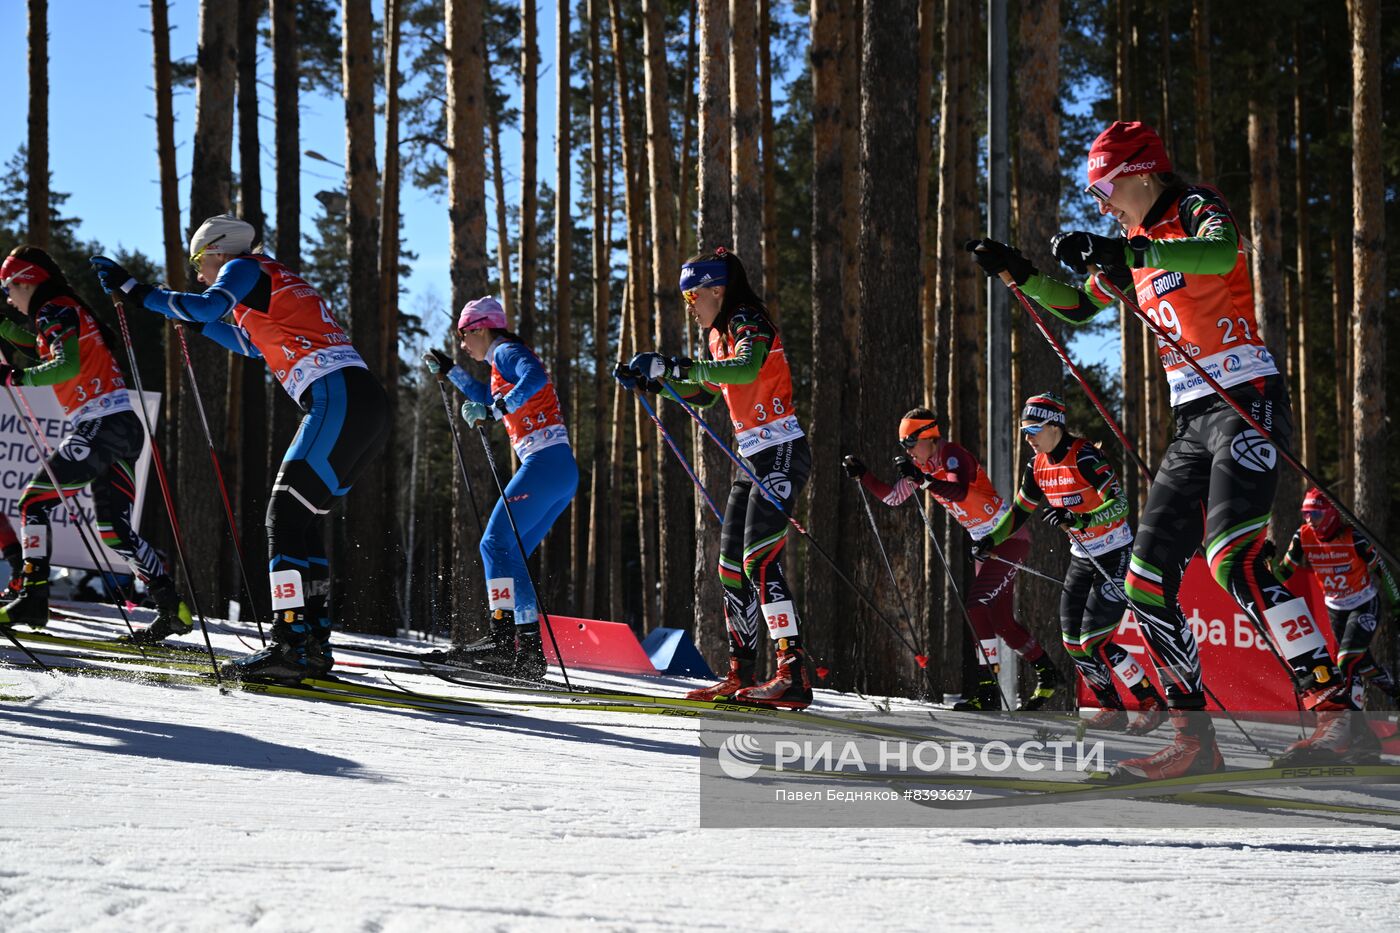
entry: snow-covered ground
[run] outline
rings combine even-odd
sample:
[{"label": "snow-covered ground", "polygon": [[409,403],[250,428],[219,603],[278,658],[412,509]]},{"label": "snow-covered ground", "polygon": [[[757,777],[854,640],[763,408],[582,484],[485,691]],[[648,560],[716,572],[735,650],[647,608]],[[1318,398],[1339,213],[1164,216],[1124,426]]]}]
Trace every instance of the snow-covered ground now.
[{"label": "snow-covered ground", "polygon": [[[49,674],[0,667],[0,694],[32,696],[0,707],[0,930],[654,930],[1199,929],[1400,929],[1400,834],[1339,823],[1312,830],[1215,830],[1067,831],[1018,829],[1013,808],[999,829],[699,829],[697,724],[691,720],[632,714],[516,709],[503,716],[453,717]],[[64,622],[59,631],[96,630]],[[826,697],[828,707],[860,704]]]}]

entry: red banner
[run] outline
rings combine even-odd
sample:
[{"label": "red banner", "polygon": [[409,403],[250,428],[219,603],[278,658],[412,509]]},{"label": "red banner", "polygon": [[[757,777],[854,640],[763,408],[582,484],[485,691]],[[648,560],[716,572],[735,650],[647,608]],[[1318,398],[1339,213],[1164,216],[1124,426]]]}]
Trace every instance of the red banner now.
[{"label": "red banner", "polygon": [[[1254,625],[1227,592],[1215,583],[1204,560],[1198,556],[1189,564],[1180,593],[1182,610],[1195,635],[1200,651],[1205,686],[1231,711],[1297,711],[1291,677],[1262,640]],[[1337,646],[1314,574],[1301,571],[1288,580],[1288,590],[1305,597],[1334,657]],[[1128,651],[1147,671],[1161,690],[1160,679],[1149,657],[1137,618],[1127,612],[1113,640]],[[1096,706],[1097,702],[1080,677],[1078,691],[1081,706]],[[1129,708],[1136,708],[1133,699],[1115,677],[1115,683]],[[1208,709],[1219,709],[1216,702],[1208,702]]]}]

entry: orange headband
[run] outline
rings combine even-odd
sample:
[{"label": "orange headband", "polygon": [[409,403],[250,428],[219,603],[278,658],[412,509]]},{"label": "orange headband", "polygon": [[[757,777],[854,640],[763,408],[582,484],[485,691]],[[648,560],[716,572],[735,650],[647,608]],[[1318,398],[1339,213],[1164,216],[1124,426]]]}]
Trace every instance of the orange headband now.
[{"label": "orange headband", "polygon": [[940,435],[936,419],[917,419],[905,418],[900,421],[899,432],[900,441],[919,440],[927,438],[937,439]]}]

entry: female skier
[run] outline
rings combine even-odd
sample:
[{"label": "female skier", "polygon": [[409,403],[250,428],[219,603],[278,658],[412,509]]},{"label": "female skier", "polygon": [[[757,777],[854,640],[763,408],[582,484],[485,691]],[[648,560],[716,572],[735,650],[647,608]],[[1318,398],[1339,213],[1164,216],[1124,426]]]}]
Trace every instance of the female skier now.
[{"label": "female skier", "polygon": [[[1023,467],[1021,483],[1012,508],[1004,513],[978,546],[992,549],[1018,531],[1041,505],[1048,505],[1044,520],[1069,535],[1071,556],[1059,608],[1063,645],[1099,702],[1100,712],[1087,722],[1089,728],[1124,729],[1131,734],[1146,734],[1164,722],[1166,704],[1146,675],[1143,666],[1111,639],[1127,607],[1122,590],[1134,536],[1127,520],[1128,505],[1111,464],[1094,444],[1067,432],[1065,403],[1059,395],[1044,393],[1028,398],[1021,414],[1021,432],[1035,454]],[[1130,722],[1112,678],[1115,673],[1137,700],[1143,712]],[[1099,568],[1111,575],[1107,581]]]},{"label": "female skier", "polygon": [[[575,496],[579,474],[554,386],[540,359],[518,336],[506,329],[506,315],[496,298],[484,297],[466,303],[457,322],[461,348],[479,362],[490,363],[490,385],[479,382],[439,350],[429,350],[423,361],[433,374],[444,374],[467,396],[460,413],[470,426],[497,421],[503,422],[512,447],[522,464],[505,488],[505,498],[496,503],[479,546],[485,572],[490,618],[490,633],[480,641],[451,649],[437,658],[450,663],[531,680],[543,680],[547,667],[543,652],[537,596],[525,563]],[[518,543],[509,519],[513,517],[521,539]]]},{"label": "female skier", "polygon": [[[1295,673],[1305,706],[1318,712],[1317,730],[1284,753],[1286,762],[1337,760],[1350,742],[1349,696],[1304,599],[1293,597],[1269,570],[1263,548],[1278,476],[1277,450],[1219,397],[1176,349],[1159,339],[1158,354],[1167,376],[1176,427],[1143,507],[1125,586],[1131,607],[1165,668],[1167,697],[1176,736],[1172,744],[1153,755],[1121,762],[1117,775],[1124,780],[1167,778],[1217,770],[1223,767],[1212,724],[1205,709],[1198,647],[1179,606],[1178,592],[1184,569],[1202,538],[1211,572],[1261,630],[1267,631]],[[1088,155],[1088,192],[1119,225],[1127,238],[1077,231],[1058,234],[1051,242],[1054,255],[1081,276],[1096,265],[1116,290],[1132,297],[1281,444],[1290,443],[1292,424],[1286,386],[1258,332],[1250,280],[1234,217],[1218,190],[1179,179],[1156,132],[1142,123],[1116,122],[1097,137]],[[1008,271],[1022,290],[1068,323],[1083,324],[1117,298],[1094,274],[1080,289],[1040,274],[1016,249],[989,239],[967,244],[988,276]]]},{"label": "female skier", "polygon": [[[224,666],[231,677],[293,684],[329,672],[334,662],[329,643],[333,623],[328,613],[329,565],[323,546],[320,520],[349,490],[355,479],[382,449],[392,417],[387,397],[316,290],[276,260],[254,249],[255,233],[253,226],[229,214],[206,219],[191,238],[191,264],[207,290],[201,293],[171,291],[140,283],[109,257],[90,259],[105,289],[124,292],[138,305],[190,326],[233,352],[263,360],[302,411],[299,427],[277,473],[266,514],[270,583],[274,621],[269,646]],[[231,313],[232,323],[220,321]]]},{"label": "female skier", "polygon": [[1034,667],[1038,683],[1032,694],[1021,702],[1020,710],[1040,710],[1053,696],[1060,683],[1060,675],[1040,645],[1014,616],[1014,584],[1018,566],[1029,552],[1029,530],[1017,530],[993,547],[979,547],[1008,507],[975,457],[965,448],[942,437],[936,414],[924,407],[910,410],[900,422],[898,440],[908,455],[895,458],[900,477],[892,488],[871,475],[860,460],[851,454],[843,459],[843,470],[884,503],[895,507],[923,488],[972,536],[977,558],[974,581],[966,596],[966,610],[979,643],[977,652],[981,673],[976,691],[953,707],[960,710],[993,710],[1001,707],[1001,693],[997,678],[1000,666],[998,637]]},{"label": "female skier", "polygon": [[0,264],[0,286],[6,290],[9,303],[24,315],[33,332],[11,319],[0,320],[0,338],[36,353],[38,364],[24,369],[0,363],[0,382],[14,386],[51,386],[73,427],[25,487],[19,502],[23,558],[22,587],[17,597],[0,609],[0,624],[25,624],[39,629],[48,622],[50,514],[61,498],[90,485],[102,543],[122,556],[146,585],[158,608],[154,624],[136,633],[136,640],[148,644],[193,630],[190,613],[153,548],[130,525],[136,485],[133,466],[143,451],[145,436],[142,421],[133,410],[121,370],[112,352],[113,338],[72,289],[61,269],[45,251],[33,246],[19,246]]},{"label": "female skier", "polygon": [[[720,535],[719,577],[724,588],[724,611],[730,651],[729,670],[724,680],[689,694],[694,699],[729,697],[745,702],[800,710],[811,704],[812,692],[806,654],[802,646],[799,615],[781,563],[789,517],[810,472],[811,450],[794,411],[790,370],[779,333],[764,304],[751,287],[740,258],[721,247],[710,253],[697,255],[682,265],[680,288],[691,314],[705,334],[709,358],[697,361],[650,352],[637,354],[618,375],[623,384],[664,380],[687,402],[705,408],[723,397],[733,424],[740,457],[768,491],[766,495],[745,474],[734,480],[726,503]],[[776,675],[764,684],[754,684],[760,613],[776,651]]]}]

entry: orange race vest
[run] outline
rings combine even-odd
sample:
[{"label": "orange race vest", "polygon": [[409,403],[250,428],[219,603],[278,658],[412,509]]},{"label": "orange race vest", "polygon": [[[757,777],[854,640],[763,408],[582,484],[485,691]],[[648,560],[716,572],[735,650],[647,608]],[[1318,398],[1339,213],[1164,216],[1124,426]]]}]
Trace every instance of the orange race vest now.
[{"label": "orange race vest", "polygon": [[[240,257],[257,261],[263,274],[262,281],[233,310],[234,319],[261,353],[278,381],[295,401],[314,380],[337,370],[350,367],[367,368],[345,332],[334,318],[328,306],[315,289],[280,263],[268,256],[254,254]],[[250,301],[262,307],[249,306]]]},{"label": "orange race vest", "polygon": [[964,499],[960,503],[945,499],[935,493],[929,493],[954,519],[968,531],[974,540],[979,540],[991,531],[1009,507],[998,493],[982,467],[965,449],[948,443],[929,460],[918,466],[935,480],[957,482],[956,470],[958,457],[969,457],[975,465],[976,473]]},{"label": "orange race vest", "polygon": [[[1038,452],[1033,462],[1034,478],[1050,506],[1067,509],[1076,513],[1088,513],[1102,505],[1105,499],[1096,487],[1079,469],[1078,455],[1088,442],[1082,437],[1073,441],[1066,456],[1058,463],[1051,462],[1047,454]],[[1078,556],[1092,555],[1097,556],[1122,547],[1132,542],[1132,532],[1125,518],[1120,518],[1107,525],[1075,530],[1075,538],[1071,542],[1071,552]]]},{"label": "orange race vest", "polygon": [[1331,608],[1341,610],[1353,609],[1375,598],[1376,592],[1370,569],[1357,550],[1354,528],[1346,527],[1330,540],[1322,541],[1310,525],[1304,524],[1299,530],[1299,537],[1308,562],[1322,586],[1325,604]]},{"label": "orange race vest", "polygon": [[[1275,363],[1258,332],[1252,289],[1243,249],[1239,249],[1234,267],[1226,274],[1195,274],[1144,268],[1132,270],[1137,300],[1142,310],[1190,354],[1224,388],[1278,373]],[[1167,376],[1172,407],[1209,395],[1213,391],[1178,351],[1158,338],[1158,354]],[[1181,198],[1149,229],[1135,227],[1127,236],[1143,235],[1159,240],[1187,238],[1180,216]],[[1207,210],[1221,210],[1208,205]]]},{"label": "orange race vest", "polygon": [[[77,376],[52,387],[67,416],[76,423],[117,412],[133,410],[120,368],[102,336],[91,313],[78,302],[67,296],[59,296],[46,303],[74,309],[78,318],[80,370]],[[36,346],[41,358],[52,358],[53,349],[49,342],[50,333],[41,329],[36,336]]]},{"label": "orange race vest", "polygon": [[[568,434],[552,379],[546,374],[546,384],[516,409],[505,416],[504,422],[512,448],[521,460],[530,454],[547,447],[569,443]],[[510,392],[515,384],[507,381],[494,366],[494,343],[490,355],[493,360],[489,390],[493,398],[498,399]]]},{"label": "orange race vest", "polygon": [[[720,384],[716,387],[721,391],[729,410],[741,456],[747,457],[766,448],[794,440],[804,435],[796,416],[792,398],[791,375],[780,337],[775,330],[757,379],[748,384]],[[733,358],[736,345],[745,335],[742,331],[732,336],[727,329],[711,328],[707,339],[712,360],[721,361]]]}]

